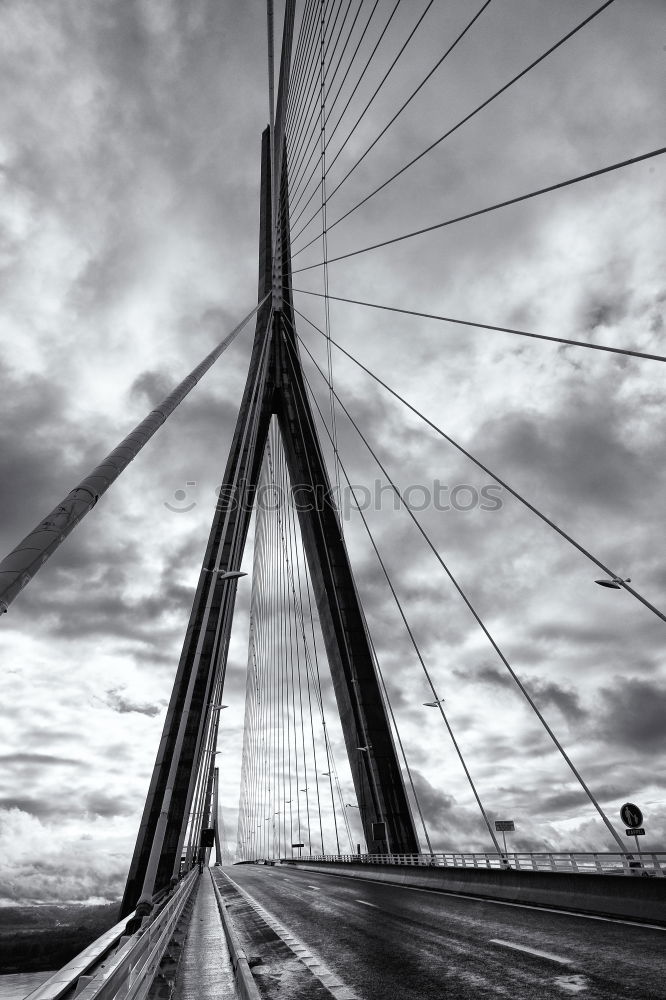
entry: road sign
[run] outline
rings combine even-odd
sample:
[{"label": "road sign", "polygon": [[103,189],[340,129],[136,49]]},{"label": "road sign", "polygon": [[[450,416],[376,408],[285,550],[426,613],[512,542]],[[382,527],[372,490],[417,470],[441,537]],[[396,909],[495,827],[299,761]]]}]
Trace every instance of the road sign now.
[{"label": "road sign", "polygon": [[632,828],[641,826],[643,819],[643,815],[639,807],[631,802],[627,802],[620,808],[620,816],[626,827],[630,827]]},{"label": "road sign", "polygon": [[304,843],[294,843],[290,846],[292,846],[292,848],[302,848],[305,846]]},{"label": "road sign", "polygon": [[626,836],[636,836],[645,835],[645,829],[641,827],[639,828],[630,828],[625,830]]},{"label": "road sign", "polygon": [[515,831],[514,821],[495,821],[495,830],[498,832],[510,832]]}]

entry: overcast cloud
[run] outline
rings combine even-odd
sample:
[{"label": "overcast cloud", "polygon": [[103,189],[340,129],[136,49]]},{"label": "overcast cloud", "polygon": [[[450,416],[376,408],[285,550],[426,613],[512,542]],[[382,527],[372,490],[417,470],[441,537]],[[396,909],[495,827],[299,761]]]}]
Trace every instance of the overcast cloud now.
[{"label": "overcast cloud", "polygon": [[[0,486],[0,548],[6,552],[248,312],[256,299],[260,144],[267,117],[264,2],[159,0],[4,0],[0,5],[0,311]],[[245,378],[252,336],[246,331],[14,604],[1,623],[0,902],[115,898],[122,892]],[[662,366],[332,302],[332,336],[663,610],[666,606],[663,521],[666,470]],[[418,518],[620,831],[618,807],[629,798],[645,813],[645,849],[666,850],[664,624],[627,594],[595,587],[598,569],[505,493],[499,511],[425,509]],[[330,266],[330,294],[664,354],[664,157],[544,197]],[[561,49],[328,235],[332,257],[663,146],[664,31],[661,0],[617,1]],[[610,850],[614,845],[406,513],[393,511],[388,494],[382,509],[366,513],[490,816],[516,820],[515,848]],[[589,0],[495,0],[470,32],[328,206],[328,225],[595,9]],[[357,515],[345,526],[364,605],[433,842],[438,849],[489,849],[488,839],[438,713],[422,707],[430,693]],[[399,487],[468,484],[479,490],[492,481],[341,355],[335,354],[335,386]],[[477,5],[459,0],[434,7],[331,172],[330,191],[462,28]],[[221,735],[222,804],[231,843],[237,818],[250,584],[240,584]],[[335,151],[426,4],[403,2],[330,148]],[[339,448],[353,484],[386,483],[342,413],[338,412]],[[298,330],[322,366],[327,355],[320,335],[301,320]],[[322,292],[320,267],[294,274],[295,287]],[[298,294],[297,307],[322,327],[321,300]],[[325,412],[329,403],[320,378],[306,356],[304,366]],[[294,258],[295,270],[321,260],[321,241]],[[382,0],[367,45],[373,45],[392,5]],[[346,796],[341,735],[333,738]],[[294,248],[321,231],[318,218]]]}]

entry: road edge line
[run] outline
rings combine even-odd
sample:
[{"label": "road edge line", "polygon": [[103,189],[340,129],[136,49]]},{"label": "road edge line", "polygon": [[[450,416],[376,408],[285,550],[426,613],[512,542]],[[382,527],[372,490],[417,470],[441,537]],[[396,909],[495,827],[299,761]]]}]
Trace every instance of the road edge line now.
[{"label": "road edge line", "polygon": [[336,1000],[359,1000],[356,994],[333,972],[325,964],[311,949],[297,938],[269,911],[228,875],[224,870],[219,873],[235,888],[292,952],[309,970],[313,977],[319,981],[324,989]]}]

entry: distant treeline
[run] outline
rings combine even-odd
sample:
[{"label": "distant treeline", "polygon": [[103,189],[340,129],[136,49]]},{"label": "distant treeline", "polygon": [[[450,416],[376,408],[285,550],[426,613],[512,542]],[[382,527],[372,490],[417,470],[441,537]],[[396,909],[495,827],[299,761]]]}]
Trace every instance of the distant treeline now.
[{"label": "distant treeline", "polygon": [[66,905],[52,905],[9,907],[0,907],[0,974],[26,973],[59,969],[118,921],[119,902],[106,904],[86,906]]}]

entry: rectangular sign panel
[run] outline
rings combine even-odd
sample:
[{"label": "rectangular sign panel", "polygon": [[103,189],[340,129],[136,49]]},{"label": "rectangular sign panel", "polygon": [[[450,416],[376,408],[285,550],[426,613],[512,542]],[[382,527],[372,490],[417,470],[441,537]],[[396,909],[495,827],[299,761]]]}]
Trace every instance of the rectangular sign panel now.
[{"label": "rectangular sign panel", "polygon": [[645,828],[632,828],[625,831],[627,836],[636,836],[645,835]]},{"label": "rectangular sign panel", "polygon": [[495,821],[495,830],[499,832],[510,832],[515,830],[514,821]]},{"label": "rectangular sign panel", "polygon": [[386,824],[383,822],[372,822],[372,836],[374,840],[382,842],[386,840]]}]

